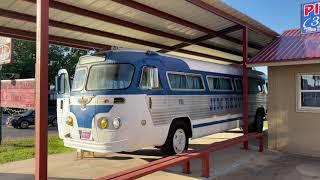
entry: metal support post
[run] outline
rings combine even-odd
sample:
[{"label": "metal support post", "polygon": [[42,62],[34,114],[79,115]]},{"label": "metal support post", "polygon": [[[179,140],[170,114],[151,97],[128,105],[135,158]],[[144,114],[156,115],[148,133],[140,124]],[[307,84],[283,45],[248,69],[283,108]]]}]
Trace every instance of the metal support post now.
[{"label": "metal support post", "polygon": [[[245,27],[243,29],[243,62],[242,66],[243,76],[242,82],[243,90],[243,131],[244,135],[247,135],[248,133],[248,105],[248,72],[247,68],[248,50],[248,29],[249,28]],[[243,145],[246,150],[248,149],[248,141],[244,141]]]},{"label": "metal support post", "polygon": [[261,135],[259,138],[259,152],[263,152],[264,150],[264,135]]},{"label": "metal support post", "polygon": [[2,95],[1,91],[2,87],[1,85],[2,75],[2,65],[0,65],[0,146],[2,143],[2,125],[3,121],[2,123],[3,119],[3,110],[1,105]]},{"label": "metal support post", "polygon": [[202,157],[202,177],[207,177],[207,179],[210,175],[210,161],[209,157],[210,159],[209,153],[204,153]]},{"label": "metal support post", "polygon": [[190,168],[190,161],[189,160],[185,162],[184,162],[182,166],[183,168],[183,173],[188,174],[190,174],[191,173]]},{"label": "metal support post", "polygon": [[48,42],[49,38],[48,34],[49,12],[49,0],[37,0],[37,15],[36,48],[36,86],[35,109],[36,116],[35,127],[35,136],[36,156],[35,161],[36,159],[35,178],[37,180],[46,180],[47,178],[48,140],[48,46],[49,46]]}]

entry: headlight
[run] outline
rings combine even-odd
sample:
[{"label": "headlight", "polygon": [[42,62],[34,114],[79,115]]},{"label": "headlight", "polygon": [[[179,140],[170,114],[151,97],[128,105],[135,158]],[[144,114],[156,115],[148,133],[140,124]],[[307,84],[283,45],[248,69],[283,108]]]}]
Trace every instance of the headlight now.
[{"label": "headlight", "polygon": [[114,118],[112,123],[114,128],[117,129],[119,129],[121,125],[121,121],[120,118]]},{"label": "headlight", "polygon": [[73,118],[69,116],[68,115],[67,123],[66,121],[67,125],[72,126],[73,126]]},{"label": "headlight", "polygon": [[105,118],[101,118],[100,121],[100,128],[105,129],[108,127],[108,120]]}]

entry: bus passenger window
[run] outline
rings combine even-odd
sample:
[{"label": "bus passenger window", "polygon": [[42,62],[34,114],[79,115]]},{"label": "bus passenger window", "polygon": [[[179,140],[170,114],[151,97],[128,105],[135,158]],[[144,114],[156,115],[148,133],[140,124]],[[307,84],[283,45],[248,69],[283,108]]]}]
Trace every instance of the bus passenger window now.
[{"label": "bus passenger window", "polygon": [[202,81],[202,77],[197,75],[186,75],[187,84],[187,88],[190,89],[204,89]]},{"label": "bus passenger window", "polygon": [[262,92],[262,87],[260,81],[258,79],[250,78],[249,79],[249,90],[248,88],[249,94],[257,94]]},{"label": "bus passenger window", "polygon": [[186,76],[181,74],[175,74],[169,73],[168,75],[170,86],[173,89],[187,89],[187,83]]},{"label": "bus passenger window", "polygon": [[240,92],[241,90],[242,92],[242,80],[240,79],[235,79],[234,81],[236,89],[236,90]]},{"label": "bus passenger window", "polygon": [[231,78],[223,77],[207,77],[208,85],[209,85],[209,89],[212,91],[233,91],[232,81]]},{"label": "bus passenger window", "polygon": [[160,89],[160,85],[158,73],[158,68],[152,67],[143,67],[142,72],[140,86],[141,89]]},{"label": "bus passenger window", "polygon": [[168,73],[168,78],[171,89],[178,90],[204,90],[203,82],[202,80],[202,76],[198,74],[184,74],[172,73]]}]

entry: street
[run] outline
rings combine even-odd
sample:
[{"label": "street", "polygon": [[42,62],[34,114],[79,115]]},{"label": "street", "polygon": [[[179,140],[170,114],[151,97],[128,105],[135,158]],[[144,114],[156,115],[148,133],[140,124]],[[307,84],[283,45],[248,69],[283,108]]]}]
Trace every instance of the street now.
[{"label": "street", "polygon": [[[20,138],[24,138],[33,137],[34,135],[34,126],[29,127],[29,129],[16,129],[12,127],[8,127],[5,125],[3,125],[2,130],[2,139],[5,140]],[[48,133],[51,134],[57,134],[57,128],[55,127],[51,127],[50,125]]]},{"label": "street", "polygon": [[[34,136],[34,132],[35,128],[34,126],[30,126],[29,129],[16,129],[12,127],[7,127],[7,125],[5,123],[8,115],[6,114],[4,114],[2,120],[2,139],[5,140],[20,138],[25,138],[32,137]],[[57,128],[58,127],[53,127],[49,126],[48,134],[56,134],[58,133]]]}]

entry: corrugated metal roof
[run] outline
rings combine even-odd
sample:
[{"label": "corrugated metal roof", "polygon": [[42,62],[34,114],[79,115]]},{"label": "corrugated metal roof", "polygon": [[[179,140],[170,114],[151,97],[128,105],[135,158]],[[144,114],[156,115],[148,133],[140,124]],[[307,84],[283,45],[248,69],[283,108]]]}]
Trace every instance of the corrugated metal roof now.
[{"label": "corrugated metal roof", "polygon": [[306,61],[311,60],[313,61],[318,59],[320,63],[320,33],[308,34],[301,34],[299,29],[291,29],[293,30],[288,30],[283,33],[280,37],[276,39],[272,42],[255,56],[249,60],[248,64],[255,64],[280,63],[294,61]]},{"label": "corrugated metal roof", "polygon": [[[241,62],[242,56],[242,30],[235,29],[233,33],[229,31],[222,36],[212,37],[196,43],[189,43],[196,39],[204,37],[224,30],[237,28],[237,23],[210,11],[205,8],[198,6],[188,0],[138,0],[130,1],[134,3],[138,3],[146,7],[165,14],[170,17],[159,16],[147,11],[126,4],[130,0],[120,2],[116,0],[55,0],[50,2],[49,16],[51,21],[56,21],[50,24],[50,35],[67,38],[76,42],[82,41],[86,44],[80,47],[87,48],[90,44],[101,47],[110,45],[127,48],[144,49],[158,51],[163,49],[168,50],[168,54],[180,55],[184,57],[191,57],[195,59],[219,63]],[[36,7],[35,0],[7,0],[0,3],[0,34],[1,32],[1,27],[16,30],[23,30],[27,35],[36,31],[35,19],[36,13]],[[249,43],[251,44],[248,50],[251,57],[278,35],[277,33],[242,13],[232,8],[219,0],[200,0],[198,1],[226,12],[231,16],[241,17],[243,21],[254,27],[259,27],[258,33],[249,30]],[[13,30],[10,34],[7,29],[4,34],[12,35],[12,37],[26,37],[21,35],[16,35]],[[170,48],[185,43],[180,48],[171,50]],[[12,13],[21,13],[18,15],[12,15]],[[221,62],[226,59],[231,61]],[[188,27],[188,23],[194,24]],[[10,11],[9,14],[3,11]],[[78,10],[73,11],[69,8]]]}]

